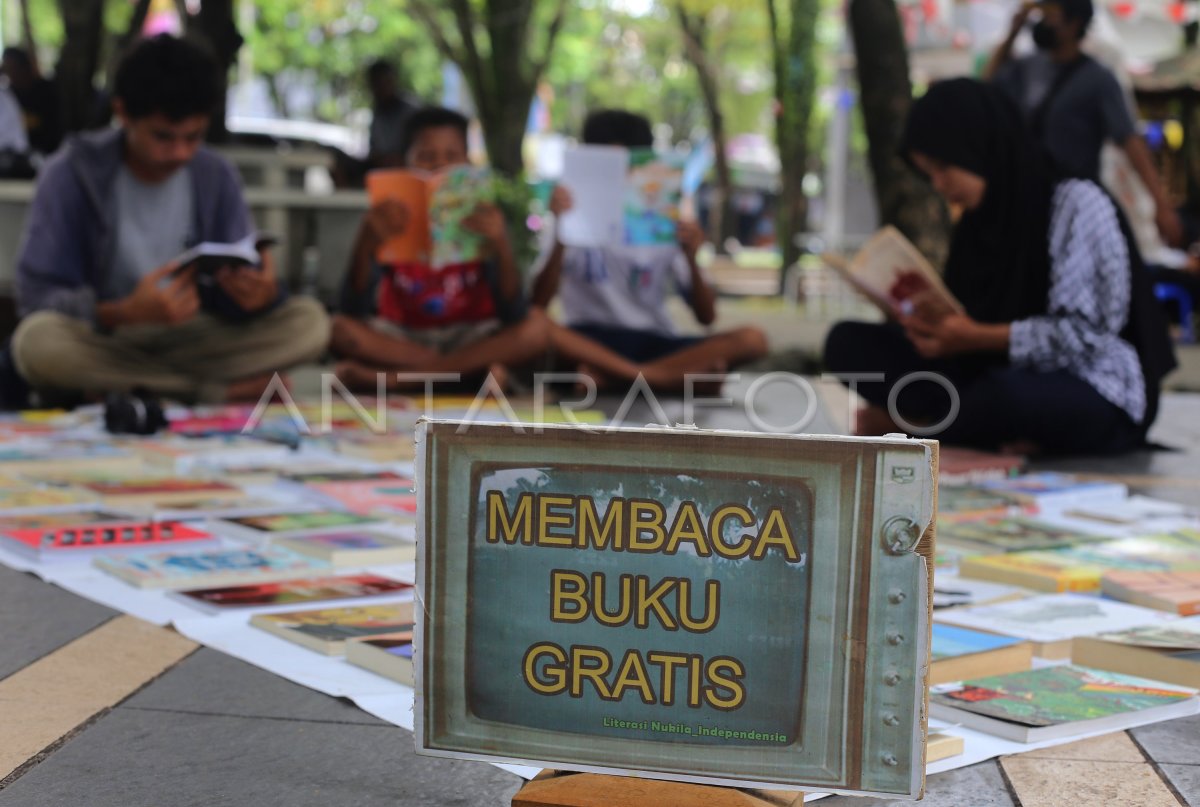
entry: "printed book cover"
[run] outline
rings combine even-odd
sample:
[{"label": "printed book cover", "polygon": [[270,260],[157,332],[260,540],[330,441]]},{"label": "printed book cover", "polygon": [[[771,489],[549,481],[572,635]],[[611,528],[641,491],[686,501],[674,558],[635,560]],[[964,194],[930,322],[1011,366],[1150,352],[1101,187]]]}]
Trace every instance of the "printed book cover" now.
[{"label": "printed book cover", "polygon": [[1106,540],[1103,537],[1059,527],[1025,518],[986,518],[979,520],[944,524],[940,531],[941,540],[954,544],[972,545],[984,550],[1007,552],[1061,548]]},{"label": "printed book cover", "polygon": [[[1183,690],[1154,681],[1083,667],[1064,665],[978,679],[934,688],[930,696],[932,714],[940,719],[955,720],[1019,741],[1031,742],[1054,736],[1066,736],[1112,725],[1128,727],[1200,711],[1200,702],[1192,690]],[[1059,732],[1036,733],[1033,729],[1059,727]],[[1130,719],[1112,721],[1123,716]],[[1061,729],[1074,726],[1074,731]]]},{"label": "printed book cover", "polygon": [[1076,664],[1132,675],[1153,675],[1155,679],[1173,684],[1195,688],[1200,687],[1200,617],[1193,617],[1158,625],[1104,633],[1074,640],[1072,659]]},{"label": "printed book cover", "polygon": [[213,540],[211,534],[176,521],[153,521],[102,510],[93,510],[7,517],[0,519],[0,536],[10,547],[26,553],[65,557],[89,552],[136,548],[148,549],[169,544],[196,544]]},{"label": "printed book cover", "polygon": [[1115,571],[1105,573],[1101,583],[1104,594],[1118,600],[1186,616],[1200,614],[1200,571],[1187,572],[1155,571],[1132,572]]},{"label": "printed book cover", "polygon": [[986,675],[1000,674],[1031,669],[1033,650],[1032,644],[1017,639],[934,623],[932,632],[930,686]]},{"label": "printed book cover", "polygon": [[875,234],[849,262],[840,255],[829,253],[822,256],[823,260],[865,297],[875,304],[888,316],[894,318],[912,311],[918,299],[927,299],[945,311],[962,312],[962,306],[946,287],[937,271],[899,230],[888,225]]},{"label": "printed book cover", "polygon": [[272,547],[264,549],[227,549],[202,552],[164,552],[96,558],[93,562],[97,567],[139,588],[176,589],[207,586],[233,585],[295,578],[306,575],[326,573],[329,569],[328,563],[281,548]]},{"label": "printed book cover", "polygon": [[938,622],[1040,642],[1055,642],[1117,629],[1159,624],[1172,618],[1168,615],[1154,610],[1076,594],[1039,595],[1022,600],[997,604],[937,611],[934,618]]},{"label": "printed book cover", "polygon": [[358,481],[342,481],[308,482],[306,487],[352,513],[360,515],[415,517],[417,502],[412,480],[392,474],[384,478]]},{"label": "printed book cover", "polygon": [[231,518],[224,521],[264,537],[277,536],[300,532],[355,527],[378,523],[378,519],[341,511],[310,511],[306,512],[281,512]]},{"label": "printed book cover", "polygon": [[1005,480],[998,480],[981,483],[987,489],[1008,494],[1023,500],[1039,504],[1076,504],[1082,502],[1124,500],[1128,495],[1128,488],[1119,482],[1084,480],[1074,475],[1056,472],[1037,472],[1024,474]]},{"label": "printed book cover", "polygon": [[414,682],[413,653],[413,630],[408,630],[362,639],[352,639],[346,642],[344,649],[346,661],[350,663],[407,686],[412,686]]},{"label": "printed book cover", "polygon": [[399,594],[411,588],[410,584],[372,574],[328,577],[317,577],[247,585],[182,591],[177,593],[184,599],[209,611],[219,611],[228,609],[307,604],[343,600],[363,600]]},{"label": "printed book cover", "polygon": [[401,233],[388,240],[379,250],[378,257],[382,263],[418,263],[437,268],[479,260],[482,242],[478,235],[463,226],[463,222],[481,202],[492,201],[495,195],[491,173],[487,169],[473,166],[457,166],[434,174],[404,169],[374,170],[367,175],[367,189],[372,205],[394,201],[404,207],[406,220]]},{"label": "printed book cover", "polygon": [[362,566],[401,563],[413,560],[416,554],[416,545],[414,541],[397,535],[374,531],[359,530],[312,534],[278,540],[277,544],[308,556],[321,559],[335,566]]},{"label": "printed book cover", "polygon": [[350,607],[255,615],[250,620],[252,625],[282,638],[326,655],[342,655],[348,641],[369,638],[408,630],[410,637],[413,624],[413,602],[382,605]]}]

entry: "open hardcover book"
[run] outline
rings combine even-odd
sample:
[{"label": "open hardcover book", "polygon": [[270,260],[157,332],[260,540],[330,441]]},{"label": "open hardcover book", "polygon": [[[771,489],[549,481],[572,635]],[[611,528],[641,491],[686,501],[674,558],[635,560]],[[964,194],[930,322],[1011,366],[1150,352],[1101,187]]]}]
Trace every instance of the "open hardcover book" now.
[{"label": "open hardcover book", "polygon": [[894,227],[888,225],[874,235],[852,259],[848,260],[838,254],[828,253],[822,255],[823,260],[836,271],[861,294],[875,304],[890,318],[910,313],[917,297],[927,295],[941,307],[960,312],[964,310],[961,304],[946,287],[938,273],[910,241]]},{"label": "open hardcover book", "polygon": [[404,207],[407,217],[402,231],[385,242],[376,256],[383,263],[420,263],[439,268],[478,260],[482,253],[482,239],[462,225],[463,220],[473,213],[477,205],[494,197],[493,180],[487,169],[462,164],[434,173],[403,169],[376,170],[368,174],[366,183],[371,205],[397,201]]}]

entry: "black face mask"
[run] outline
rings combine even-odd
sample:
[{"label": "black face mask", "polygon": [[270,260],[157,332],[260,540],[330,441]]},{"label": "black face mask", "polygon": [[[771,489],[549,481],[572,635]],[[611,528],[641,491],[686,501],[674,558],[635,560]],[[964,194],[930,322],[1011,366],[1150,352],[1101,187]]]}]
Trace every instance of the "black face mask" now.
[{"label": "black face mask", "polygon": [[1035,46],[1042,51],[1054,50],[1059,45],[1059,34],[1057,28],[1048,25],[1044,20],[1040,20],[1032,27],[1032,35]]}]

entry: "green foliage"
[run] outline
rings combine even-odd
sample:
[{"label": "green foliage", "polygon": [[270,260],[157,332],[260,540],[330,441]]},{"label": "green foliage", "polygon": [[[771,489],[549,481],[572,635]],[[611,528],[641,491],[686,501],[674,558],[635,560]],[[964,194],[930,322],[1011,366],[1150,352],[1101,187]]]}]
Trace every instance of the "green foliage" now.
[{"label": "green foliage", "polygon": [[254,26],[242,31],[254,70],[274,83],[287,74],[306,81],[316,91],[314,108],[286,111],[295,117],[308,116],[332,122],[342,122],[351,110],[370,106],[364,75],[365,68],[376,59],[387,58],[396,65],[402,85],[422,98],[434,99],[441,90],[440,59],[422,26],[399,8],[394,0],[256,0],[254,7]]}]

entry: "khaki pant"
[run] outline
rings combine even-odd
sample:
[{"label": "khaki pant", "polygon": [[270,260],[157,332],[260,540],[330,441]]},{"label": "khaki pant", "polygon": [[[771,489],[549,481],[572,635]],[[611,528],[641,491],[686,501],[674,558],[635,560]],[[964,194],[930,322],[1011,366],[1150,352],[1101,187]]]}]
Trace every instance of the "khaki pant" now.
[{"label": "khaki pant", "polygon": [[202,313],[180,325],[132,325],[107,334],[97,332],[90,323],[51,311],[36,312],[22,321],[13,336],[12,353],[18,370],[33,388],[41,390],[75,390],[89,393],[130,390],[140,386],[154,393],[186,401],[218,402],[224,399],[227,383],[289,368],[318,358],[327,348],[330,332],[329,318],[320,304],[309,298],[290,298],[273,311],[243,323],[230,323]]}]

